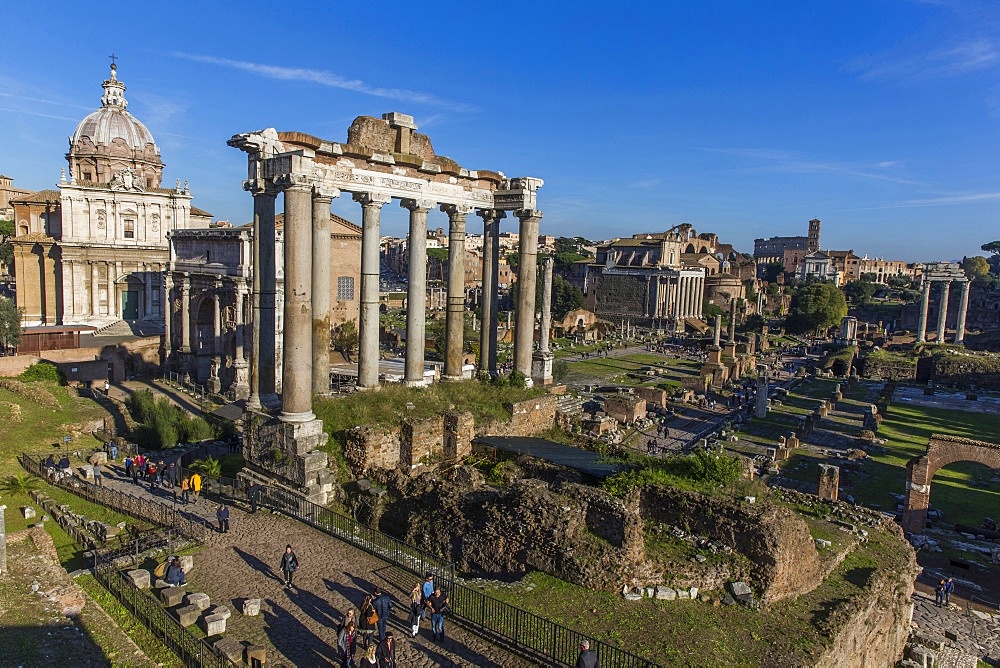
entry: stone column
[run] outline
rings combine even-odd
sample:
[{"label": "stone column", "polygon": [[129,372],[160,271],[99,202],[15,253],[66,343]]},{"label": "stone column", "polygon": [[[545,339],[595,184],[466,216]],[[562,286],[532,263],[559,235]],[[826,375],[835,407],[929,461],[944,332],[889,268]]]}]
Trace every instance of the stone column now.
[{"label": "stone column", "polygon": [[312,226],[311,291],[312,325],[312,393],[325,394],[330,392],[330,347],[331,259],[330,222],[330,204],[333,198],[339,196],[339,191],[324,189],[317,186],[313,189],[312,204]]},{"label": "stone column", "polygon": [[927,322],[931,281],[925,278],[923,283],[916,341],[919,343],[926,341],[926,328]]},{"label": "stone column", "polygon": [[217,281],[215,285],[213,324],[213,358],[214,362],[207,385],[211,391],[217,393],[221,391],[221,381],[218,374],[222,364],[222,315],[221,302],[223,291],[223,287],[221,281]]},{"label": "stone column", "polygon": [[185,273],[183,276],[181,286],[181,340],[180,353],[191,353],[190,340],[190,292],[191,284],[189,274]]},{"label": "stone column", "polygon": [[359,349],[358,382],[360,388],[377,388],[379,380],[379,319],[378,300],[380,265],[379,249],[380,237],[380,217],[381,207],[392,199],[387,195],[376,193],[354,193],[354,200],[362,204],[363,218],[361,271],[361,291],[359,328]]},{"label": "stone column", "polygon": [[735,341],[736,307],[736,301],[734,298],[730,300],[730,305],[728,329],[728,343],[734,343]]},{"label": "stone column", "polygon": [[543,259],[543,278],[539,349],[533,356],[532,373],[532,381],[543,386],[552,384],[553,355],[549,350],[549,332],[551,325],[551,302],[553,259],[550,255]]},{"label": "stone column", "polygon": [[5,575],[7,570],[6,530],[5,523],[5,513],[6,505],[0,505],[0,576]]},{"label": "stone column", "polygon": [[542,213],[538,210],[517,210],[514,214],[520,221],[519,234],[518,290],[517,297],[514,349],[514,368],[530,379],[535,306],[537,238]]},{"label": "stone column", "polygon": [[825,464],[819,464],[818,487],[818,493],[819,498],[828,500],[837,501],[839,494],[839,478],[840,468],[836,466]]},{"label": "stone column", "polygon": [[721,315],[715,315],[714,320],[713,345],[716,347],[720,347],[721,335]]},{"label": "stone column", "polygon": [[484,223],[482,271],[482,297],[481,302],[482,324],[480,335],[479,371],[487,370],[492,376],[496,376],[497,314],[499,247],[498,243],[500,220],[507,214],[503,211],[486,209],[478,212]]},{"label": "stone column", "polygon": [[406,340],[404,384],[408,386],[423,386],[424,382],[427,296],[426,292],[427,264],[426,247],[427,215],[436,202],[426,200],[403,199],[400,203],[402,207],[409,210],[407,307],[406,319],[407,341]]},{"label": "stone column", "polygon": [[275,201],[278,190],[271,184],[259,179],[244,182],[244,189],[251,192],[254,200],[253,261],[253,304],[250,365],[249,369],[250,393],[247,405],[249,409],[259,411],[265,408],[276,408],[280,403],[275,391],[276,359],[276,344],[275,295],[276,291],[275,234]]},{"label": "stone column", "polygon": [[945,331],[951,280],[943,282],[943,284],[940,298],[937,331],[937,343],[941,344],[945,342]]},{"label": "stone column", "polygon": [[760,364],[757,367],[757,394],[755,400],[755,416],[758,418],[764,418],[767,414],[767,401],[769,389],[768,382],[768,366]]},{"label": "stone column", "polygon": [[962,282],[962,289],[960,301],[960,309],[958,315],[956,330],[956,336],[955,345],[964,345],[965,328],[969,297],[970,283],[969,279]]},{"label": "stone column", "polygon": [[234,343],[234,365],[235,375],[233,389],[237,400],[249,398],[250,390],[248,379],[248,366],[245,356],[245,340],[246,322],[244,311],[247,291],[246,286],[241,278],[236,282],[235,289],[236,301]]},{"label": "stone column", "polygon": [[166,272],[164,277],[165,287],[165,297],[163,306],[164,318],[164,331],[161,358],[162,365],[166,366],[173,348],[172,337],[173,321],[172,323],[173,311],[173,281],[171,273]]},{"label": "stone column", "polygon": [[154,273],[146,270],[145,264],[143,266],[144,298],[142,312],[147,317],[154,315],[152,308],[152,297]]},{"label": "stone column", "polygon": [[449,249],[446,324],[446,352],[444,374],[444,379],[457,380],[462,379],[462,361],[464,354],[465,275],[464,270],[465,257],[466,217],[472,211],[471,207],[460,205],[452,205],[444,204],[439,208],[449,216]]},{"label": "stone column", "polygon": [[284,249],[284,312],[282,358],[282,411],[279,419],[284,422],[305,422],[316,419],[311,409],[312,398],[313,334],[312,293],[312,188],[306,175],[292,174],[287,177],[288,183],[285,188]]},{"label": "stone column", "polygon": [[99,268],[97,262],[92,261],[90,262],[91,270],[91,305],[90,314],[92,317],[96,317],[100,315],[99,282]]}]

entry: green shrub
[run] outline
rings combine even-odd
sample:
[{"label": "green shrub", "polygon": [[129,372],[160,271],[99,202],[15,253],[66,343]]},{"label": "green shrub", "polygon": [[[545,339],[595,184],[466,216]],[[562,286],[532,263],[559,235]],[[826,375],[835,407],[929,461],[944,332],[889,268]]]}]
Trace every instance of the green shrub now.
[{"label": "green shrub", "polygon": [[191,417],[183,410],[164,398],[155,398],[150,390],[140,390],[132,393],[126,405],[134,419],[141,424],[134,435],[137,443],[143,448],[160,450],[174,448],[179,441],[194,442],[216,438],[219,432],[218,428],[201,417]]},{"label": "green shrub", "polygon": [[46,362],[41,362],[29,366],[19,377],[20,380],[27,382],[42,381],[55,382],[61,385],[65,384],[66,380],[65,376],[61,370],[53,364]]},{"label": "green shrub", "polygon": [[638,466],[608,478],[603,485],[608,492],[617,496],[622,496],[633,488],[645,486],[677,486],[701,489],[705,491],[733,485],[740,479],[742,468],[738,458],[701,450],[689,455],[678,455],[662,458],[639,456]]}]

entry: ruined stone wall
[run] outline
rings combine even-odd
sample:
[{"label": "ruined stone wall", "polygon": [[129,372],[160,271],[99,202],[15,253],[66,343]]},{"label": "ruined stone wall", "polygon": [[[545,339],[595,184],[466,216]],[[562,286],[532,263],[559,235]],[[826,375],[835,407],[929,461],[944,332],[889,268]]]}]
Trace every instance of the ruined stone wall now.
[{"label": "ruined stone wall", "polygon": [[358,427],[348,431],[345,457],[355,476],[360,478],[377,469],[394,469],[411,470],[421,465],[432,465],[439,462],[460,460],[470,454],[475,433],[475,421],[470,412],[449,411],[426,419],[405,419],[399,427],[390,428]]},{"label": "ruined stone wall", "polygon": [[639,510],[644,521],[658,522],[685,528],[688,532],[706,536],[732,548],[750,560],[748,577],[755,591],[761,591],[760,599],[766,604],[797,596],[816,588],[824,574],[815,545],[805,522],[789,510],[772,504],[748,504],[729,499],[712,497],[676,489],[650,488],[643,490]]},{"label": "ruined stone wall", "polygon": [[867,668],[873,666],[893,666],[902,656],[911,628],[913,583],[918,571],[914,552],[904,540],[900,529],[888,523],[884,530],[893,530],[900,547],[893,554],[901,562],[894,567],[884,563],[870,574],[863,595],[840,605],[825,622],[826,630],[833,642],[816,663],[816,668]]},{"label": "ruined stone wall", "polygon": [[489,420],[480,425],[476,425],[475,434],[480,435],[507,436],[533,436],[554,426],[556,417],[557,399],[555,395],[548,394],[509,405],[509,413],[510,417],[508,421]]},{"label": "ruined stone wall", "polygon": [[634,390],[636,396],[645,401],[651,403],[662,408],[666,408],[668,395],[666,391],[660,389],[648,387],[636,387]]}]

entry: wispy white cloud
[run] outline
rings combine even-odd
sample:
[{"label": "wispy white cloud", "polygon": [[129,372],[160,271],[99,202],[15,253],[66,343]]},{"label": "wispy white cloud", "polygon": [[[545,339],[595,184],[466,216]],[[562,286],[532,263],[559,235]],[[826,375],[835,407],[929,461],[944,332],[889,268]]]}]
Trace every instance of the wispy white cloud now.
[{"label": "wispy white cloud", "polygon": [[797,151],[765,148],[701,148],[701,150],[745,159],[748,164],[743,168],[755,171],[790,173],[830,173],[853,177],[910,185],[923,185],[920,183],[890,170],[901,165],[898,161],[886,160],[873,163],[858,163],[835,161],[813,157]]},{"label": "wispy white cloud", "polygon": [[61,116],[30,110],[0,107],[0,111],[16,113],[40,117],[75,122],[77,122],[81,119]]},{"label": "wispy white cloud", "polygon": [[0,98],[5,98],[32,103],[44,104],[66,108],[71,108],[92,111],[95,107],[68,103],[61,101],[40,98],[9,92],[0,92]]},{"label": "wispy white cloud", "polygon": [[1000,200],[1000,192],[986,192],[984,193],[970,193],[947,195],[936,197],[917,199],[905,200],[892,204],[876,208],[909,208],[935,206],[941,206],[970,203],[994,201]]},{"label": "wispy white cloud", "polygon": [[847,66],[847,70],[858,74],[862,80],[894,80],[917,81],[953,77],[991,68],[1000,65],[1000,45],[994,38],[979,36],[946,47],[923,51],[915,46],[913,52],[886,51],[855,60]]},{"label": "wispy white cloud", "polygon": [[443,99],[428,93],[398,88],[391,88],[372,85],[358,79],[350,79],[329,71],[297,67],[289,67],[243,61],[212,56],[175,52],[172,56],[198,62],[236,69],[267,78],[288,81],[297,81],[316,84],[326,87],[347,90],[359,93],[411,103],[439,107],[461,112],[475,111],[475,107],[464,103]]}]

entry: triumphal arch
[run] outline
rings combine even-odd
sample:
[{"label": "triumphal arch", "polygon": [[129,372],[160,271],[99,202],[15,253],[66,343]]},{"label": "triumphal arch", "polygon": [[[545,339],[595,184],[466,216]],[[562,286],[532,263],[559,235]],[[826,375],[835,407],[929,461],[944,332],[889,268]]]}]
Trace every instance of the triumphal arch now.
[{"label": "triumphal arch", "polygon": [[[467,216],[475,211],[484,222],[482,335],[480,368],[496,372],[497,278],[500,221],[510,210],[520,221],[518,283],[513,367],[530,378],[532,369],[537,243],[541,214],[536,205],[536,191],[544,183],[535,177],[509,178],[499,171],[465,169],[449,157],[436,155],[428,137],[417,132],[412,116],[393,112],[379,118],[360,116],[349,126],[347,142],[334,142],[299,132],[278,132],[272,128],[233,136],[228,143],[248,154],[248,177],[243,186],[254,197],[253,322],[249,409],[281,408],[279,420],[286,425],[284,439],[301,457],[323,442],[322,424],[312,412],[312,393],[329,391],[329,291],[312,287],[330,285],[329,207],[333,199],[348,194],[362,207],[362,232],[358,380],[360,388],[375,388],[379,382],[379,250],[381,209],[395,199],[409,212],[409,264],[405,383],[416,386],[424,383],[424,351],[427,215],[437,207],[449,217],[449,269],[447,288],[445,379],[459,379],[462,371],[464,316],[464,250]],[[275,204],[278,193],[284,193],[284,289],[281,399],[275,394]],[[296,481],[308,487],[314,482],[308,472]]]},{"label": "triumphal arch", "polygon": [[905,532],[921,534],[925,531],[932,479],[940,468],[959,461],[972,461],[1000,470],[1000,444],[973,440],[952,436],[933,434],[930,439],[925,453],[911,459],[908,463],[904,507],[901,524]]}]

